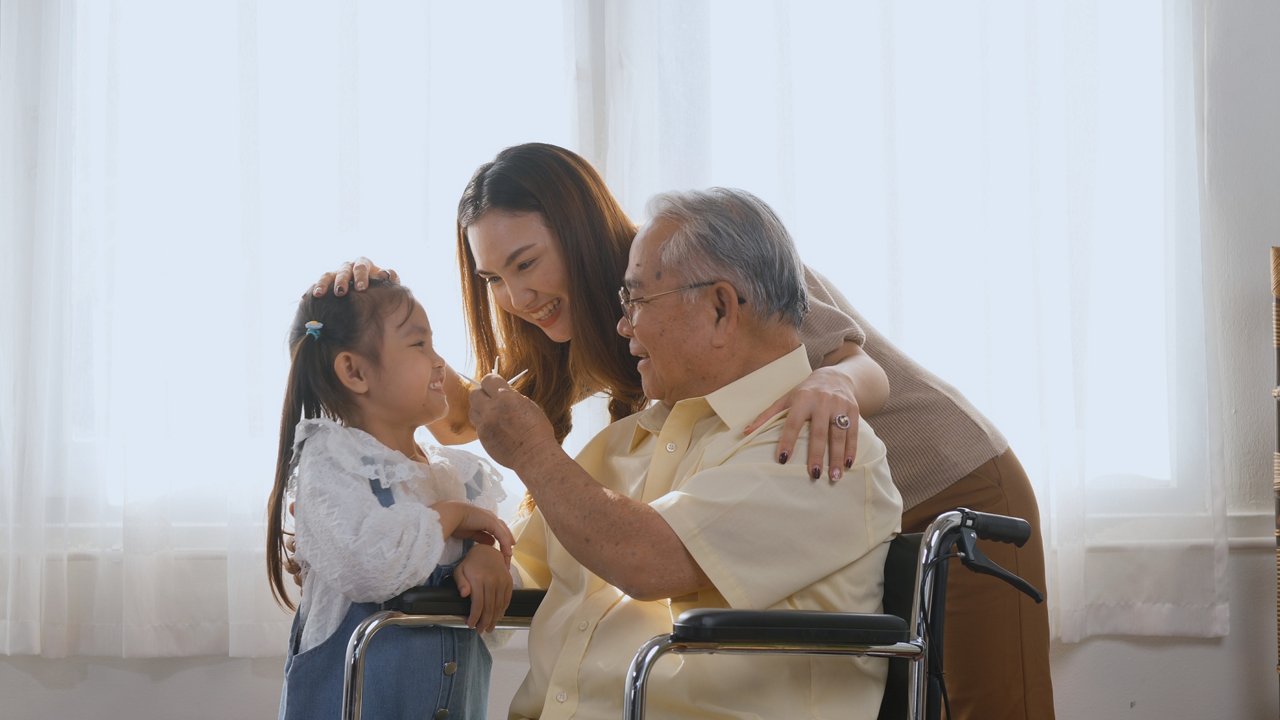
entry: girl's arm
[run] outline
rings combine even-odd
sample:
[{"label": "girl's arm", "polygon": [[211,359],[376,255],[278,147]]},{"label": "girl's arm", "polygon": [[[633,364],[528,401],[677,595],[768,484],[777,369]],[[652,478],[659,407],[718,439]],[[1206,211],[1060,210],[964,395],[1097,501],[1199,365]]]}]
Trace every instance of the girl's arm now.
[{"label": "girl's arm", "polygon": [[461,596],[471,598],[471,611],[467,621],[468,626],[484,632],[490,632],[495,629],[498,619],[502,617],[510,603],[513,587],[513,579],[501,553],[491,546],[476,544],[469,551],[454,571],[454,577]]},{"label": "girl's arm", "polygon": [[445,539],[437,512],[417,502],[396,502],[385,508],[371,489],[370,481],[359,470],[360,457],[345,458],[341,448],[326,447],[327,442],[340,441],[331,430],[308,438],[300,463],[296,513],[298,556],[306,563],[309,573],[323,578],[352,600],[359,602],[383,601],[426,581],[443,556]]},{"label": "girl's arm", "polygon": [[431,506],[438,513],[441,530],[446,536],[474,540],[482,544],[490,545],[496,541],[505,560],[508,565],[513,552],[514,538],[508,526],[492,512],[464,501],[441,501]]}]

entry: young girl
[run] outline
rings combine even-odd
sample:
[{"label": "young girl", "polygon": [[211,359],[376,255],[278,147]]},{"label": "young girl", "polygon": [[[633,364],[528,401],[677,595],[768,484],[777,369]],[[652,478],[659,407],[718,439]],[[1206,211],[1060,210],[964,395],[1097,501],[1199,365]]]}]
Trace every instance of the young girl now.
[{"label": "young girl", "polygon": [[291,609],[283,572],[286,505],[293,498],[297,547],[295,558],[304,568],[302,598],[291,632],[280,710],[281,719],[339,717],[345,653],[352,629],[389,599],[414,586],[455,579],[462,595],[472,597],[471,629],[391,627],[381,631],[366,660],[363,717],[374,718],[484,718],[491,658],[477,631],[491,629],[511,598],[511,531],[493,512],[504,495],[492,465],[466,452],[443,448],[423,449],[414,440],[416,429],[445,415],[449,406],[443,388],[445,364],[433,349],[431,329],[424,308],[402,286],[374,282],[368,292],[342,297],[303,297],[290,332],[291,365],[284,405],[275,481],[268,507],[267,565],[271,587],[279,603]]}]

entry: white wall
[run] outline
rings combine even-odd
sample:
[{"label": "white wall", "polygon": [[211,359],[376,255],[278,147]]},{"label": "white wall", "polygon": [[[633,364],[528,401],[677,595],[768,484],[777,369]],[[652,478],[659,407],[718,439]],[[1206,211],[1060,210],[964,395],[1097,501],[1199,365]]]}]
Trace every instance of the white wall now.
[{"label": "white wall", "polygon": [[[1071,719],[1277,718],[1275,571],[1270,548],[1273,499],[1269,480],[1275,418],[1269,391],[1274,381],[1274,356],[1271,346],[1268,246],[1280,243],[1280,23],[1280,4],[1271,0],[1236,0],[1208,4],[1203,13],[1208,51],[1204,87],[1208,112],[1204,135],[1209,180],[1203,215],[1207,240],[1206,275],[1223,281],[1211,284],[1221,331],[1216,344],[1221,353],[1224,459],[1235,531],[1229,567],[1232,619],[1230,636],[1214,641],[1103,639],[1054,648],[1054,678],[1059,717]],[[0,658],[0,703],[8,720],[47,718],[258,718],[274,716],[283,661],[210,658],[159,660]],[[500,717],[520,675],[520,647],[514,646],[500,653],[493,681],[493,717]]]}]

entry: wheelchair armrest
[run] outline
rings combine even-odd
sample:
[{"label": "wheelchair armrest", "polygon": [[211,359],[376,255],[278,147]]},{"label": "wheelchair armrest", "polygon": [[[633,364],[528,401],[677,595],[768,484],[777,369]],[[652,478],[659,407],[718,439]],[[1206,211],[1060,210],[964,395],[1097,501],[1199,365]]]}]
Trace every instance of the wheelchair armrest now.
[{"label": "wheelchair armrest", "polygon": [[[441,586],[421,586],[409,589],[400,595],[383,603],[383,609],[399,611],[407,615],[444,615],[469,616],[471,600],[460,596],[456,586],[449,583]],[[545,589],[518,589],[513,591],[511,602],[503,616],[509,618],[529,618],[533,616],[545,595]]]},{"label": "wheelchair armrest", "polygon": [[675,621],[671,639],[676,642],[691,642],[832,645],[865,644],[890,644],[909,641],[910,635],[907,621],[895,615],[786,610],[762,611],[702,608],[686,611]]}]

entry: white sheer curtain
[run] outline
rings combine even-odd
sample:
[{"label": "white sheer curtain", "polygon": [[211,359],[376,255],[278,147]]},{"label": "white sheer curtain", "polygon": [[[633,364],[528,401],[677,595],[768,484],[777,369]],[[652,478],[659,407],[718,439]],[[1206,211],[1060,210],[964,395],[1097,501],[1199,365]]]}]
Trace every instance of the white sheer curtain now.
[{"label": "white sheer curtain", "polygon": [[635,210],[656,190],[717,184],[751,188],[776,207],[791,227],[806,261],[830,275],[871,321],[916,359],[958,386],[1002,428],[1034,480],[1044,517],[1056,635],[1070,641],[1097,634],[1220,636],[1227,631],[1225,513],[1210,417],[1201,279],[1194,71],[1199,54],[1190,2],[868,3],[672,2],[580,5],[594,38],[592,67],[599,69],[583,144],[593,149],[610,185]]},{"label": "white sheer curtain", "polygon": [[289,619],[268,596],[263,561],[265,499],[271,481],[286,361],[283,340],[297,298],[321,272],[362,253],[398,269],[429,310],[446,358],[467,367],[453,238],[454,206],[473,169],[505,146],[535,138],[570,146],[573,137],[572,54],[563,10],[555,3],[357,3],[353,0],[286,3],[57,2],[4,0],[0,5],[0,235],[4,240],[0,375],[0,652],[11,654],[143,656],[283,654]]},{"label": "white sheer curtain", "polygon": [[[1036,482],[1045,516],[1058,630],[1069,639],[1105,632],[1211,635],[1225,632],[1222,506],[1210,444],[1200,290],[1192,73],[1195,47],[1184,4],[937,4],[925,11],[886,1],[866,4],[651,2],[310,3],[0,0],[0,238],[3,242],[0,373],[0,653],[134,656],[281,653],[289,619],[270,602],[262,569],[263,507],[272,469],[285,362],[283,334],[297,296],[319,272],[360,253],[396,267],[427,306],[447,357],[467,368],[452,238],[453,204],[473,169],[507,145],[537,139],[577,148],[598,164],[634,214],[656,190],[723,183],[755,190],[782,212],[809,262],[829,273],[872,321],[919,360],[961,388],[1003,428]],[[578,423],[580,434],[603,425],[598,413]]]}]

